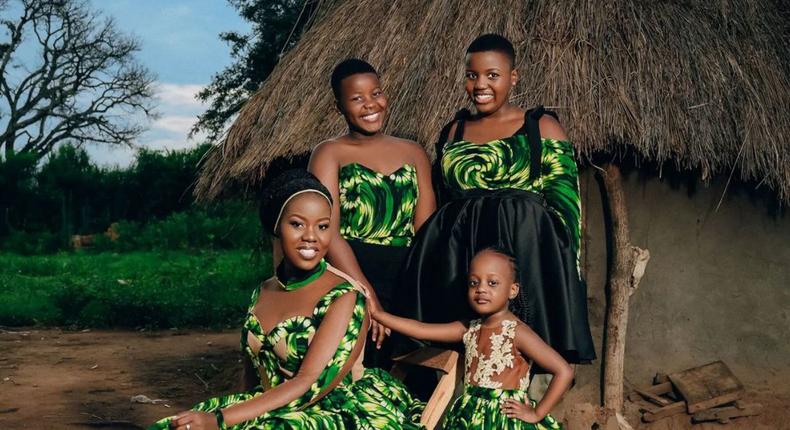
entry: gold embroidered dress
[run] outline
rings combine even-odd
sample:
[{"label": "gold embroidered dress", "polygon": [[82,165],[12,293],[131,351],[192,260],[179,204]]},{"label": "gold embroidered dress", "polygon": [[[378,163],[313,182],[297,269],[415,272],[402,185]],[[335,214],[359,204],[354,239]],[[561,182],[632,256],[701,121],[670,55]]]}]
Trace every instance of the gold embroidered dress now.
[{"label": "gold embroidered dress", "polygon": [[507,417],[501,410],[504,400],[511,398],[521,402],[529,401],[534,409],[536,402],[528,398],[527,394],[530,378],[530,364],[515,346],[514,338],[518,322],[514,320],[504,320],[499,327],[487,328],[482,326],[481,319],[472,321],[463,338],[465,349],[465,359],[464,392],[453,404],[445,420],[444,428],[458,430],[537,430],[560,429],[560,424],[548,414],[540,423],[533,424]]}]

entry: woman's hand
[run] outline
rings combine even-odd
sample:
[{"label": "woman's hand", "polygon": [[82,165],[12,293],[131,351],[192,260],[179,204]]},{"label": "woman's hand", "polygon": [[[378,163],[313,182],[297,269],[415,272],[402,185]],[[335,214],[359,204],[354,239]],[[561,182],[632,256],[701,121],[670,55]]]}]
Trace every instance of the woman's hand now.
[{"label": "woman's hand", "polygon": [[366,304],[369,312],[372,319],[375,319],[378,313],[382,310],[380,304],[377,299],[368,295],[366,299]]},{"label": "woman's hand", "polygon": [[210,413],[189,410],[178,414],[171,420],[170,427],[171,429],[180,430],[218,430],[217,423],[217,419],[215,415]]},{"label": "woman's hand", "polygon": [[371,317],[371,338],[376,344],[377,349],[380,349],[383,342],[391,333],[391,330],[380,323],[376,319],[376,315],[383,310],[380,303],[374,293],[367,296],[367,304]]},{"label": "woman's hand", "polygon": [[518,419],[533,424],[539,423],[543,418],[538,415],[534,408],[529,405],[511,398],[512,399],[506,399],[501,410],[504,414],[510,418]]}]

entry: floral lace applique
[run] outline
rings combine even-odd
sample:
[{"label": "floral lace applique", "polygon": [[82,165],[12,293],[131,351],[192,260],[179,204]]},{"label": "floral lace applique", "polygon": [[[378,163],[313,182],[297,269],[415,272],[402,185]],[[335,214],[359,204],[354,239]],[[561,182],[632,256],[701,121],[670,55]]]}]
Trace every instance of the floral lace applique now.
[{"label": "floral lace applique", "polygon": [[464,380],[467,384],[471,382],[469,377],[471,365],[473,360],[478,357],[477,345],[478,343],[478,334],[481,324],[481,319],[470,321],[470,327],[464,335],[463,340],[465,348],[465,367]]},{"label": "floral lace applique", "polygon": [[[480,327],[480,320],[474,320],[464,337],[465,351],[465,364],[466,368],[465,379],[468,383],[473,383],[479,387],[496,389],[502,386],[501,382],[493,381],[491,377],[501,374],[505,369],[514,367],[513,342],[517,322],[510,320],[502,321],[502,329],[500,333],[494,333],[490,335],[491,344],[488,358],[478,350],[478,334]],[[477,359],[477,366],[474,375],[470,375],[471,366],[474,359]]]},{"label": "floral lace applique", "polygon": [[525,391],[529,390],[530,380],[530,375],[531,371],[529,369],[525,374],[523,378],[519,380],[519,389]]}]

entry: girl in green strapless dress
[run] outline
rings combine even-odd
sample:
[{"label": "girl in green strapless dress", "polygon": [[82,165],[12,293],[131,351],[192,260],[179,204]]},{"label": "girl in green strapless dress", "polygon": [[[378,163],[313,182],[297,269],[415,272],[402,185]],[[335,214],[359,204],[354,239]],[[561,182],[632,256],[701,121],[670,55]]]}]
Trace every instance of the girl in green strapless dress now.
[{"label": "girl in green strapless dress", "polygon": [[264,196],[261,214],[262,224],[278,237],[285,257],[275,276],[254,291],[242,331],[241,345],[250,362],[254,383],[244,392],[212,398],[196,405],[192,409],[157,422],[150,429],[202,430],[207,429],[259,430],[270,429],[365,429],[420,429],[419,418],[424,405],[412,398],[402,384],[381,369],[365,369],[361,364],[362,347],[369,324],[363,287],[323,260],[332,238],[329,230],[332,197],[315,177],[304,171],[292,171],[273,181]]},{"label": "girl in green strapless dress", "polygon": [[[348,125],[348,133],[322,143],[315,148],[308,167],[327,187],[339,204],[333,214],[332,231],[336,234],[328,254],[329,261],[372,289],[383,307],[389,309],[397,290],[400,269],[415,232],[434,211],[435,205],[430,177],[430,164],[424,150],[414,142],[388,136],[381,131],[386,115],[387,99],[380,87],[379,78],[372,66],[362,60],[350,59],[338,64],[332,76],[332,87],[338,107]],[[368,343],[365,353],[365,366],[387,369],[391,366],[392,341],[381,345],[384,336],[376,336],[376,343]]]}]

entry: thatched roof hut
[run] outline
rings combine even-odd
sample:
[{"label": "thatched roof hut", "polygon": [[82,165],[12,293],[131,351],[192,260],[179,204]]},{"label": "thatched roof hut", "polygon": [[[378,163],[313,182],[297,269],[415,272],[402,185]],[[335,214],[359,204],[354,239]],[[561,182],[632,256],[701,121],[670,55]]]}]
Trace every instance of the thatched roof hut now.
[{"label": "thatched roof hut", "polygon": [[790,201],[790,28],[788,8],[781,0],[726,0],[710,2],[700,0],[645,2],[619,0],[513,1],[466,2],[455,0],[412,0],[388,2],[361,0],[330,2],[299,42],[242,110],[223,143],[209,154],[195,190],[200,198],[212,199],[233,183],[253,188],[265,175],[269,162],[279,157],[290,157],[308,152],[318,143],[345,130],[341,117],[336,113],[328,81],[333,66],[341,59],[357,55],[378,67],[391,102],[387,133],[412,138],[430,148],[444,122],[466,102],[462,89],[464,49],[473,38],[488,31],[507,35],[517,47],[522,78],[513,96],[522,105],[546,104],[558,112],[582,158],[595,153],[622,154],[631,149],[638,158],[698,170],[703,178],[733,172],[742,179],[772,187],[783,200]]}]

